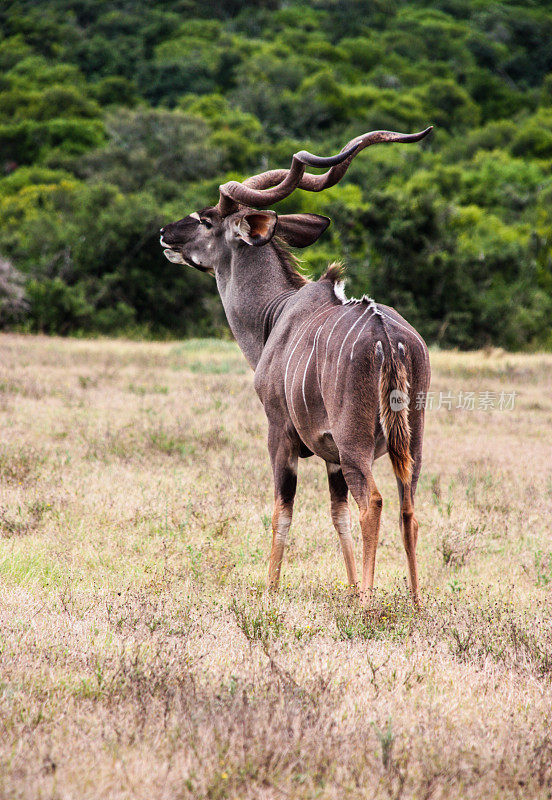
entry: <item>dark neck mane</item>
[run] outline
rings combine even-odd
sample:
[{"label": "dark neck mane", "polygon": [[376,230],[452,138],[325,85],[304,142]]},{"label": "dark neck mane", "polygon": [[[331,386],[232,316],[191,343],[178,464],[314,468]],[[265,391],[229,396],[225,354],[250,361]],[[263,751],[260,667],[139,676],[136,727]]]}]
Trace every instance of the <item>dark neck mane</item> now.
[{"label": "dark neck mane", "polygon": [[272,238],[272,245],[282,267],[283,271],[291,286],[295,289],[299,289],[310,281],[298,271],[298,260],[291,252],[283,240],[276,237]]}]

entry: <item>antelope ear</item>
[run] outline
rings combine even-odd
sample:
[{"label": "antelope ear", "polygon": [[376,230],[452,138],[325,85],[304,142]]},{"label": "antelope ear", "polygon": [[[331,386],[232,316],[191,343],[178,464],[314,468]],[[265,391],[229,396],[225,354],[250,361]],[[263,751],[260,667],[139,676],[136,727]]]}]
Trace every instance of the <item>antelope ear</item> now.
[{"label": "antelope ear", "polygon": [[332,220],[324,216],[315,214],[306,213],[302,214],[286,215],[278,216],[278,221],[276,229],[276,235],[281,237],[292,247],[304,248],[314,243],[326,229]]},{"label": "antelope ear", "polygon": [[278,217],[274,211],[257,211],[248,213],[241,217],[237,223],[236,232],[239,237],[249,245],[257,246],[261,246],[269,242],[274,234]]}]

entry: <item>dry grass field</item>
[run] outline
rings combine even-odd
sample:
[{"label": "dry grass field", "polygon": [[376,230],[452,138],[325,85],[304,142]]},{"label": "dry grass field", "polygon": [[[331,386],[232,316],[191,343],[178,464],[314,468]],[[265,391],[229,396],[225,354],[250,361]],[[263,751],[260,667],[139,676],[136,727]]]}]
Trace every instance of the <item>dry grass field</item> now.
[{"label": "dry grass field", "polygon": [[[0,347],[0,798],[67,800],[137,798],[141,800],[251,798],[552,798],[552,356],[433,353],[433,392],[452,392],[455,403],[427,413],[424,468],[417,495],[423,611],[414,614],[408,599],[394,479],[386,457],[374,469],[384,503],[374,610],[364,613],[345,585],[345,570],[330,519],[324,466],[314,458],[301,462],[296,509],[279,597],[265,593],[272,489],[263,411],[253,390],[251,373],[235,344],[222,342],[148,343],[68,340],[2,335]],[[480,392],[516,392],[514,410],[479,409]],[[475,410],[456,409],[459,392],[475,391]]]}]

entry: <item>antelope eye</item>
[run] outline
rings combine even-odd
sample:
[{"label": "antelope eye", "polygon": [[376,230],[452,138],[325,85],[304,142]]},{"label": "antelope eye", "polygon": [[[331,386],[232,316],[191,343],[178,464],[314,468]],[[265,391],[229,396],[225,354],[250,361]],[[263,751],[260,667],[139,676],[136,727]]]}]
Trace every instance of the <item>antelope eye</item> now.
[{"label": "antelope eye", "polygon": [[209,219],[205,218],[201,218],[200,220],[200,224],[204,225],[205,227],[209,229],[212,228],[212,223]]}]

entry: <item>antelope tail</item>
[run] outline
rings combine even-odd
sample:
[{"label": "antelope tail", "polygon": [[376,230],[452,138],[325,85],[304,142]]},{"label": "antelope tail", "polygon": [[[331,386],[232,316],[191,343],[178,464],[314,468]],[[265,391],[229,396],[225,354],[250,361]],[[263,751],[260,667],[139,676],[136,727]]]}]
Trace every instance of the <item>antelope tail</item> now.
[{"label": "antelope tail", "polygon": [[406,368],[403,360],[404,354],[404,346],[399,342],[399,354],[396,353],[387,334],[385,348],[379,341],[377,349],[382,360],[380,371],[379,391],[380,409],[380,422],[387,441],[388,451],[396,477],[406,486],[411,483],[413,462],[410,449],[409,398],[408,394],[409,386]]}]

